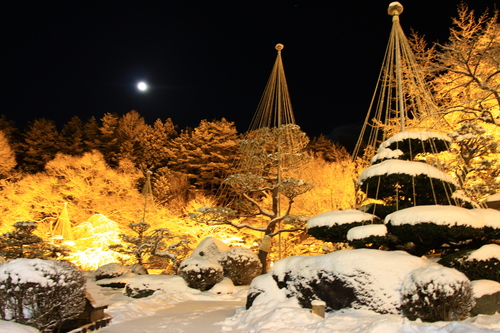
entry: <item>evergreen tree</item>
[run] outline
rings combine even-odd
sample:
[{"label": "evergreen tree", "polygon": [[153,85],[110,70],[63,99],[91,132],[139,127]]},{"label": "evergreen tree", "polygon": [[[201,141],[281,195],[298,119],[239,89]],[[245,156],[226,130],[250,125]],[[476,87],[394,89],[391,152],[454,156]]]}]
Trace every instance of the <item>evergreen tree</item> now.
[{"label": "evergreen tree", "polygon": [[98,145],[100,132],[99,128],[99,124],[94,116],[92,116],[84,123],[83,128],[83,140],[85,145],[88,150],[89,151],[97,149],[99,149]]},{"label": "evergreen tree", "polygon": [[137,160],[136,156],[139,154],[136,151],[139,145],[140,138],[142,137],[146,128],[146,124],[144,119],[137,111],[133,110],[121,116],[118,122],[117,133],[118,138],[119,142],[119,160],[128,159],[132,161]]},{"label": "evergreen tree", "polygon": [[157,119],[152,126],[146,125],[145,129],[142,134],[138,138],[138,149],[135,150],[135,163],[143,169],[150,170],[154,172],[159,168],[165,167],[168,163],[169,158],[172,155],[169,149],[170,141],[177,137],[177,131],[171,119],[169,117],[164,123],[161,119]]},{"label": "evergreen tree", "polygon": [[207,190],[212,192],[217,190],[228,171],[234,164],[234,159],[237,148],[238,135],[234,123],[223,118],[219,120],[212,121],[202,120],[198,126],[191,131],[185,130],[176,138],[172,142],[171,147],[170,158],[168,164],[175,171],[183,172],[187,174],[193,186],[197,188]]},{"label": "evergreen tree", "polygon": [[19,145],[19,164],[23,170],[32,173],[42,171],[48,161],[52,160],[61,148],[61,137],[53,121],[42,118],[32,121],[22,135],[22,140]]},{"label": "evergreen tree", "polygon": [[62,139],[60,153],[77,156],[81,156],[86,150],[84,139],[83,122],[78,116],[73,116],[68,123],[67,123],[62,127],[61,134]]},{"label": "evergreen tree", "polygon": [[119,162],[119,153],[120,149],[119,144],[119,138],[117,132],[118,127],[119,119],[118,115],[110,113],[105,113],[101,121],[101,125],[99,128],[100,135],[97,141],[98,150],[102,153],[104,157],[106,162],[112,167],[118,166]]},{"label": "evergreen tree", "polygon": [[2,162],[0,165],[0,177],[6,177],[11,170],[16,166],[16,161],[14,152],[11,147],[4,133],[0,129],[0,159]]}]

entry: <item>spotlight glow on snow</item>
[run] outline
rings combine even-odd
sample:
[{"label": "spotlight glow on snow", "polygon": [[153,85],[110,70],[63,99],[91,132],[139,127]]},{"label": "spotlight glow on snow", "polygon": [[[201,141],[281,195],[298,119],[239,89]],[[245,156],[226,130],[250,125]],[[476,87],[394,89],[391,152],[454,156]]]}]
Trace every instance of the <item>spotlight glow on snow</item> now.
[{"label": "spotlight glow on snow", "polygon": [[137,86],[138,90],[142,91],[146,91],[148,89],[148,85],[144,82],[143,83],[142,81],[138,83]]}]

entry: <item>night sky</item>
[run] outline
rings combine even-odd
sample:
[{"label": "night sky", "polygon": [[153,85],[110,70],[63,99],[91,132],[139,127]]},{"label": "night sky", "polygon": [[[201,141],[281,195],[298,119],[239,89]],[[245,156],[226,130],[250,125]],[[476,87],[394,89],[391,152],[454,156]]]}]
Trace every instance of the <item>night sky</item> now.
[{"label": "night sky", "polygon": [[[363,121],[369,105],[390,33],[391,17],[386,14],[390,1],[271,1],[242,0],[222,1],[129,1],[125,0],[75,1],[28,1],[16,0],[2,5],[0,17],[2,45],[1,50],[1,77],[3,86],[0,105],[0,112],[22,127],[27,121],[42,117],[55,120],[61,125],[75,115],[85,120],[92,115],[100,118],[107,112],[122,114],[135,109],[151,124],[158,118],[170,118],[182,128],[186,126],[194,127],[203,119],[211,120],[225,118],[236,123],[240,132],[247,129],[258,104],[276,57],[275,45],[280,42],[285,46],[282,56],[296,121],[309,136],[327,134]],[[405,9],[401,16],[401,23],[408,36],[412,28],[425,36],[429,42],[445,41],[459,0],[401,1]],[[491,0],[468,0],[469,7],[481,13],[496,2]],[[135,85],[142,79],[151,86],[145,94],[138,91]]]}]

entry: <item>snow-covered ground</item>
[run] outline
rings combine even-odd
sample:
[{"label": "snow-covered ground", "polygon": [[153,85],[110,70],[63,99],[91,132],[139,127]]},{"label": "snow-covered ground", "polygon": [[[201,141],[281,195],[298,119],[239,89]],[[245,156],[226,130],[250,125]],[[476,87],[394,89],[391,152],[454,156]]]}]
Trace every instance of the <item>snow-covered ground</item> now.
[{"label": "snow-covered ground", "polygon": [[[110,325],[97,331],[101,333],[137,333],[184,332],[188,333],[201,332],[229,332],[266,333],[270,332],[303,333],[311,332],[320,333],[351,333],[356,332],[379,333],[420,333],[455,333],[500,332],[500,314],[490,315],[482,315],[468,319],[462,322],[448,322],[426,323],[408,320],[399,315],[383,315],[364,310],[343,310],[326,314],[325,319],[312,314],[310,310],[300,308],[294,300],[282,301],[274,300],[264,304],[258,304],[245,311],[245,303],[248,287],[235,287],[230,284],[224,283],[215,286],[211,291],[202,292],[189,288],[181,292],[177,289],[171,292],[159,291],[148,297],[136,299],[125,296],[120,289],[101,288],[111,304],[105,313],[113,317]],[[32,333],[36,330],[0,321],[0,333]]]},{"label": "snow-covered ground", "polygon": [[[181,293],[157,292],[148,298],[133,299],[122,295],[120,291],[104,289],[112,304],[106,312],[114,318],[109,326],[98,331],[102,333],[113,333],[187,332],[249,332],[281,332],[285,333],[306,332],[325,333],[329,332],[348,333],[356,332],[387,333],[395,332],[450,333],[500,332],[500,313],[490,316],[482,315],[459,322],[448,322],[426,323],[409,321],[398,315],[382,315],[367,311],[355,310],[345,310],[328,313],[325,319],[312,314],[310,310],[301,308],[293,301],[272,301],[267,304],[259,304],[246,311],[244,305],[248,287],[218,288],[219,294],[210,291],[202,292],[191,289]],[[233,294],[226,294],[229,290]]]}]

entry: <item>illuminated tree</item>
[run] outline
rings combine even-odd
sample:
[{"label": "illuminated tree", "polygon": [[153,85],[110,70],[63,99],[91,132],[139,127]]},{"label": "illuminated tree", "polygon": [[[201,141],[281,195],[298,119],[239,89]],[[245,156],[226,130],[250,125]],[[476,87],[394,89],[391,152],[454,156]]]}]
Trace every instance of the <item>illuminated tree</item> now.
[{"label": "illuminated tree", "polygon": [[192,185],[199,189],[203,189],[209,191],[214,191],[218,189],[224,177],[232,166],[234,161],[234,156],[237,150],[237,144],[238,136],[234,123],[223,118],[219,120],[212,121],[202,120],[198,126],[191,131],[185,130],[176,138],[171,142],[171,155],[168,164],[174,171],[182,172],[188,175]]},{"label": "illuminated tree", "polygon": [[0,129],[0,159],[2,162],[0,166],[0,176],[6,177],[11,170],[16,166],[16,161],[14,152],[11,147],[4,133]]},{"label": "illuminated tree", "polygon": [[37,224],[35,222],[25,221],[14,223],[15,230],[4,234],[0,235],[0,256],[9,259],[25,258],[56,259],[69,255],[69,249],[65,247],[49,243],[32,233],[37,228]]},{"label": "illuminated tree", "polygon": [[135,232],[137,236],[129,236],[125,234],[120,234],[120,237],[126,245],[118,244],[110,246],[111,250],[134,256],[138,264],[152,268],[158,268],[165,269],[170,262],[172,265],[172,270],[175,272],[181,260],[186,256],[188,249],[186,245],[190,242],[186,239],[177,235],[173,235],[168,229],[164,228],[155,229],[147,234],[150,224],[143,222],[129,224],[129,228]]},{"label": "illuminated tree", "polygon": [[119,139],[117,133],[118,124],[119,118],[116,114],[109,113],[105,113],[101,121],[101,125],[99,129],[100,134],[98,138],[97,143],[98,150],[102,153],[104,157],[106,162],[112,167],[116,167],[119,162]]},{"label": "illuminated tree", "polygon": [[147,125],[138,139],[138,147],[135,151],[134,161],[141,169],[153,171],[154,174],[158,168],[161,168],[166,166],[171,155],[169,148],[169,142],[179,135],[170,117],[165,121],[158,119],[154,122],[153,126]]},{"label": "illuminated tree", "polygon": [[137,111],[133,110],[123,115],[119,120],[116,133],[118,137],[119,145],[119,159],[121,160],[126,158],[134,162],[135,151],[140,139],[143,135],[146,128],[146,124],[144,119]]},{"label": "illuminated tree", "polygon": [[267,257],[271,250],[272,238],[284,232],[300,231],[304,229],[304,220],[299,217],[290,215],[295,198],[311,189],[314,185],[304,180],[289,177],[291,171],[299,169],[310,160],[304,150],[309,140],[297,125],[289,124],[276,128],[261,128],[248,133],[245,139],[239,142],[240,164],[235,173],[224,180],[225,184],[229,186],[240,196],[231,207],[203,207],[199,209],[199,214],[192,215],[198,220],[211,225],[230,225],[236,228],[247,228],[264,233],[259,250],[259,258],[263,267],[263,273],[267,268]]},{"label": "illuminated tree", "polygon": [[75,116],[70,119],[70,121],[64,125],[61,131],[61,135],[62,139],[61,144],[60,153],[72,155],[82,155],[86,150],[84,139],[84,125],[82,121],[79,117]]}]

